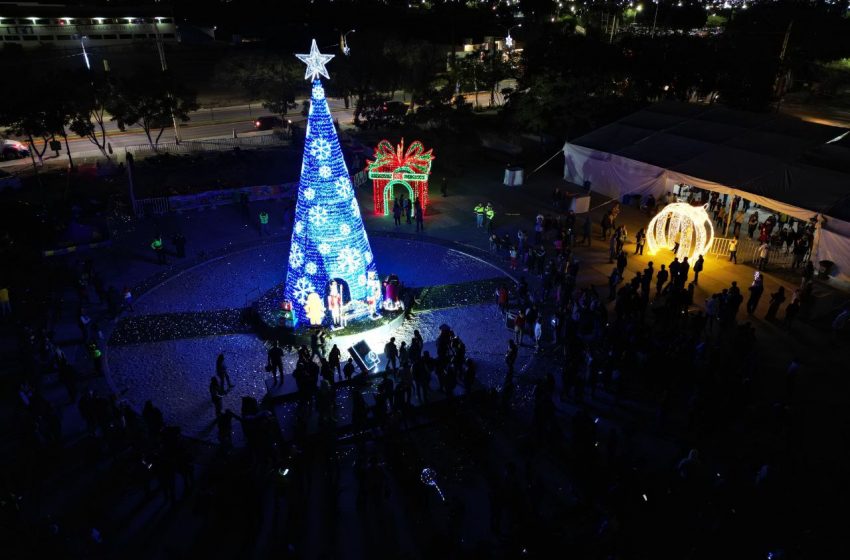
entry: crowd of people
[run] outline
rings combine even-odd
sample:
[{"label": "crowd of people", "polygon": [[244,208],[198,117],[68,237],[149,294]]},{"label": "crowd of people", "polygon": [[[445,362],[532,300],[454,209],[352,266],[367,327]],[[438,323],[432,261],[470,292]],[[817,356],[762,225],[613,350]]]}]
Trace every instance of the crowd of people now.
[{"label": "crowd of people", "polygon": [[[408,473],[413,444],[398,437],[418,416],[438,409],[439,419],[460,431],[470,429],[475,415],[492,435],[508,425],[524,425],[523,406],[530,406],[527,448],[502,465],[476,464],[488,488],[490,529],[512,546],[542,549],[563,531],[539,497],[554,493],[554,483],[544,482],[534,456],[543,451],[565,456],[572,497],[589,513],[590,534],[574,538],[580,550],[621,557],[652,533],[668,535],[658,550],[688,551],[707,523],[725,537],[732,509],[756,535],[748,544],[761,550],[778,543],[793,503],[781,503],[789,466],[781,453],[787,444],[800,360],[795,358],[783,374],[784,390],[766,402],[759,389],[766,384],[753,317],[765,292],[765,276],[756,272],[750,287],[731,284],[700,303],[696,299],[705,260],[655,257],[628,279],[629,261],[643,255],[645,229],[630,237],[617,203],[604,212],[595,249],[592,218],[564,210],[564,196],[553,196],[554,212],[542,212],[513,235],[493,227],[489,244],[521,278],[516,285],[500,285],[494,297],[514,333],[492,343],[504,353],[504,375],[496,386],[484,386],[462,338],[445,324],[431,349],[417,330],[409,340],[388,339],[382,350],[387,365],[370,378],[318,329],[308,345],[296,349],[271,341],[266,370],[277,386],[290,374],[295,381],[296,420],[291,436],[284,433],[268,406],[246,395],[237,411],[224,406],[226,394],[235,390],[224,354],[210,361],[211,426],[219,436],[218,460],[234,470],[250,470],[251,497],[268,487],[274,488],[274,512],[286,511],[287,540],[297,541],[298,503],[308,495],[313,471],[322,472],[333,496],[339,494],[339,448],[354,441],[358,507],[373,512],[382,508],[391,485],[402,484],[407,491],[422,485]],[[92,386],[102,371],[103,321],[134,309],[132,292],[109,287],[90,260],[77,261],[68,282],[76,294],[80,335],[91,365],[82,372],[66,358],[50,329],[61,311],[60,298],[44,330],[21,328],[19,344],[23,373],[17,396],[25,447],[35,465],[60,443],[62,415],[40,390],[45,375],[56,374],[96,446],[98,458],[113,461],[150,497],[155,489],[170,506],[198,492],[195,480],[199,462],[177,426],[170,426],[151,400],[138,412],[119,396]],[[765,318],[791,327],[812,294],[813,268],[807,263],[800,288],[787,295],[783,286],[771,287]],[[654,450],[635,444],[637,431],[680,442],[680,459],[665,467],[651,466]],[[607,286],[581,283],[579,279],[593,250],[606,252],[613,267]],[[781,434],[773,447],[719,446],[718,440],[761,430]],[[516,373],[521,348],[532,346],[538,359],[528,371]],[[243,523],[258,531],[257,504],[250,503]],[[534,391],[527,405],[515,398],[519,389],[531,383]],[[97,543],[102,527],[92,518],[86,540]],[[214,503],[228,491],[216,485],[203,499]],[[234,440],[245,441],[246,463],[233,462],[239,450]],[[341,402],[339,387],[352,387],[348,403]],[[757,222],[755,228],[771,237],[770,224]],[[284,367],[286,354],[296,355],[291,372]],[[773,412],[765,418],[756,414],[766,405]],[[230,507],[224,498],[213,510]],[[461,515],[455,500],[451,515]],[[649,416],[632,411],[650,408]],[[452,415],[462,409],[463,422]],[[461,547],[459,535],[451,546]]]}]

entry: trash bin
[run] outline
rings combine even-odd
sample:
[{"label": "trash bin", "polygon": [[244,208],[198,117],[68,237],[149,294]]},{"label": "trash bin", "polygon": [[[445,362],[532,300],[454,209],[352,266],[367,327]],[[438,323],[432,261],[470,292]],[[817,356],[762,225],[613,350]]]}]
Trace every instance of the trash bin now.
[{"label": "trash bin", "polygon": [[825,260],[820,260],[819,263],[819,268],[818,277],[821,279],[828,279],[830,273],[835,263],[833,261]]}]

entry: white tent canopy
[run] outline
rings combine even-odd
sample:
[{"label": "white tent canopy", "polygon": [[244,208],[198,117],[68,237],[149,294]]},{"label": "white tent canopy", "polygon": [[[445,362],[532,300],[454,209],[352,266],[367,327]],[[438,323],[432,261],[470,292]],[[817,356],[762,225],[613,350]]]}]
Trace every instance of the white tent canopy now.
[{"label": "white tent canopy", "polygon": [[741,196],[758,204],[803,220],[819,214],[826,218],[816,258],[835,261],[844,275],[850,272],[850,130],[806,122],[782,115],[749,113],[720,107],[667,102],[654,105],[565,144],[563,149],[565,157],[564,178],[577,184],[589,184],[591,190],[619,199],[625,194],[660,197],[679,182],[707,190]]}]

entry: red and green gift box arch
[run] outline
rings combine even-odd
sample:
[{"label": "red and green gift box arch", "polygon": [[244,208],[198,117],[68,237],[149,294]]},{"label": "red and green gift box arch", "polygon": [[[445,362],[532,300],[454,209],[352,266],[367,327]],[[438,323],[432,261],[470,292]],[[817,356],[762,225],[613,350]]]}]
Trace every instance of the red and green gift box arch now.
[{"label": "red and green gift box arch", "polygon": [[387,140],[382,140],[375,149],[375,161],[367,160],[368,177],[373,181],[374,210],[376,215],[389,215],[392,210],[392,187],[399,185],[406,188],[408,195],[412,201],[419,198],[424,216],[428,201],[428,181],[434,157],[431,150],[426,151],[421,141],[413,141],[405,151],[403,138],[398,146],[394,146]]}]

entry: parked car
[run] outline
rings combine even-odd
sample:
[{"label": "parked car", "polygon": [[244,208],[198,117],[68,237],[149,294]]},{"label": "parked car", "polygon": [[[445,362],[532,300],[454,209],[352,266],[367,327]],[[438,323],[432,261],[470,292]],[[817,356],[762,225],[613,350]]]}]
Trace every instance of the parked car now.
[{"label": "parked car", "polygon": [[30,152],[27,146],[21,142],[13,140],[2,140],[2,148],[0,148],[0,155],[4,160],[25,158],[30,156]]},{"label": "parked car", "polygon": [[254,124],[255,130],[259,131],[272,130],[276,128],[285,128],[289,125],[290,121],[285,121],[277,116],[262,116],[255,119]]},{"label": "parked car", "polygon": [[11,174],[1,169],[0,170],[0,192],[8,188],[15,189],[19,188],[22,186],[20,178],[17,175]]}]

